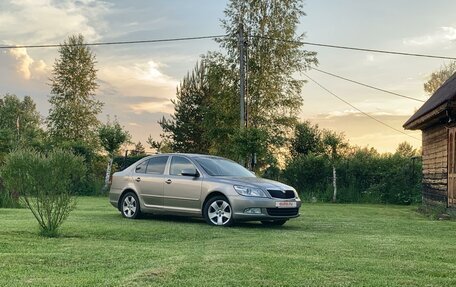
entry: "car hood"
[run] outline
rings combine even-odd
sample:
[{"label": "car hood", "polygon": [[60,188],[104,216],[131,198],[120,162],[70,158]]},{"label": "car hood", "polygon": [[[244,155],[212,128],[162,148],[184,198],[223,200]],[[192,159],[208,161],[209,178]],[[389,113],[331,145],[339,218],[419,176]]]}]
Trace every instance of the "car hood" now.
[{"label": "car hood", "polygon": [[235,185],[243,185],[255,187],[264,189],[279,190],[295,190],[294,188],[285,184],[275,181],[267,179],[255,177],[213,177],[214,181]]}]

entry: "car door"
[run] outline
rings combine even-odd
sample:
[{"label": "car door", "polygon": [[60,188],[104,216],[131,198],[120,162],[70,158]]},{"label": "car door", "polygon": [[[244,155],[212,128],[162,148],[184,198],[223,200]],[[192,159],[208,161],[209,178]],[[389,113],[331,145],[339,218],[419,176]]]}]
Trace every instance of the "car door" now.
[{"label": "car door", "polygon": [[147,207],[159,208],[163,208],[164,200],[163,202],[164,174],[165,169],[169,156],[155,156],[141,163],[135,168],[134,175],[134,179],[136,183],[137,190],[142,201]]},{"label": "car door", "polygon": [[182,170],[189,169],[197,170],[196,166],[187,158],[183,156],[172,156],[170,162],[168,174],[165,178],[164,193],[164,208],[169,210],[200,214],[201,212],[200,207],[200,203],[202,180],[202,176],[188,176],[182,175]]}]

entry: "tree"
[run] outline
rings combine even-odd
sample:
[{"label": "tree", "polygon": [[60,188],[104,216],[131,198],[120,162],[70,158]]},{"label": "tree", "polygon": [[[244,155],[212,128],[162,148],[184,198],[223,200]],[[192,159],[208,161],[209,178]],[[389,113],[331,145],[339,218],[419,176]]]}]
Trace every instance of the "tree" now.
[{"label": "tree", "polygon": [[207,153],[209,145],[206,137],[204,121],[208,110],[208,104],[209,90],[207,80],[205,63],[203,61],[197,63],[193,71],[185,76],[177,89],[177,99],[171,101],[174,105],[174,113],[169,120],[164,118],[159,123],[165,133],[171,139],[171,147],[175,152]]},{"label": "tree", "polygon": [[323,151],[322,132],[317,125],[313,125],[308,121],[296,124],[294,132],[294,136],[291,141],[291,154],[295,156],[300,155],[306,155],[312,153],[317,154],[321,154]]},{"label": "tree", "polygon": [[[208,52],[192,73],[185,77],[178,90],[178,100],[174,101],[175,113],[171,119],[159,122],[170,140],[174,150],[216,154],[238,160],[235,148],[235,140],[239,134],[240,125],[239,109],[239,69],[238,34],[240,19],[244,23],[245,33],[244,37],[248,43],[247,72],[248,78],[247,99],[248,127],[267,131],[269,153],[264,155],[268,157],[284,145],[296,122],[298,113],[302,105],[301,90],[304,81],[296,78],[297,73],[304,71],[312,64],[317,64],[315,53],[303,50],[301,45],[294,41],[303,39],[304,33],[295,37],[300,18],[305,15],[302,11],[303,6],[300,0],[272,1],[251,1],[231,0],[225,11],[225,18],[221,23],[229,36],[219,40],[221,48],[227,53]],[[259,161],[268,161],[264,158],[258,158]],[[276,38],[281,40],[270,40]]]},{"label": "tree", "polygon": [[448,64],[444,64],[438,71],[432,73],[429,80],[424,84],[424,90],[430,95],[431,95],[448,79],[456,72],[456,61],[453,61]]},{"label": "tree", "polygon": [[247,166],[252,169],[253,171],[257,162],[257,158],[263,158],[267,155],[268,151],[268,136],[267,132],[261,129],[255,128],[246,128],[238,131],[234,139],[234,151],[238,156],[238,160],[242,162],[245,159],[249,159],[247,165]]},{"label": "tree", "polygon": [[45,154],[39,153],[29,149],[17,150],[9,154],[6,158],[5,163],[1,170],[1,174],[6,188],[10,191],[14,190],[19,194],[38,222],[41,235],[52,237],[57,236],[59,227],[67,217],[76,204],[73,192],[74,187],[85,174],[85,166],[83,162],[83,158],[72,154],[71,152],[62,150],[53,150]]},{"label": "tree", "polygon": [[131,151],[130,155],[133,156],[141,156],[146,154],[145,149],[143,145],[139,140],[138,143],[135,144],[135,146],[134,150]]},{"label": "tree", "polygon": [[146,142],[147,143],[148,143],[150,148],[156,150],[156,153],[160,153],[165,152],[165,153],[173,151],[169,139],[162,135],[161,136],[162,139],[159,141],[155,141],[150,134]]},{"label": "tree", "polygon": [[333,175],[333,202],[336,202],[337,198],[337,184],[336,163],[340,157],[341,149],[349,146],[345,141],[343,134],[337,133],[326,129],[323,133],[323,143],[326,150],[326,153],[329,157],[332,165]]},{"label": "tree", "polygon": [[115,153],[119,151],[120,147],[129,140],[130,134],[121,127],[119,123],[116,118],[112,123],[108,119],[107,123],[100,126],[98,130],[98,134],[101,145],[108,154],[109,159],[106,171],[105,182],[104,190],[107,190],[109,185],[112,166],[113,160]]},{"label": "tree", "polygon": [[44,137],[44,133],[40,126],[41,122],[41,117],[37,110],[34,102],[31,97],[27,96],[26,95],[22,101],[15,95],[7,94],[5,96],[0,98],[0,154],[4,154],[14,147],[23,146],[36,146],[40,145]]},{"label": "tree", "polygon": [[411,158],[418,155],[418,153],[416,149],[411,145],[407,142],[403,141],[405,142],[400,143],[397,148],[395,154],[396,154],[403,157],[410,158]]},{"label": "tree", "polygon": [[239,131],[239,101],[237,84],[238,80],[237,75],[237,71],[233,69],[226,57],[220,53],[216,52],[210,52],[202,58],[205,63],[209,97],[205,103],[206,107],[207,106],[203,124],[205,127],[206,137],[209,143],[209,153],[224,156],[238,161],[239,157],[233,147],[233,141]]},{"label": "tree", "polygon": [[47,122],[50,135],[56,142],[65,141],[80,141],[85,142],[92,146],[96,140],[96,130],[99,124],[97,116],[101,111],[102,103],[95,98],[95,92],[98,86],[97,81],[95,65],[95,56],[92,52],[89,47],[85,45],[83,35],[71,36],[59,47],[59,57],[54,63],[51,81],[51,96],[49,101],[51,105]]},{"label": "tree", "polygon": [[[44,139],[44,131],[40,128],[41,118],[31,97],[25,96],[22,101],[15,95],[7,94],[0,98],[0,163],[3,163],[5,156],[15,148],[22,147],[41,147]],[[16,192],[11,193],[2,187],[1,178],[0,179],[0,207],[14,207],[18,206],[19,198]]]},{"label": "tree", "polygon": [[[247,39],[248,51],[247,67],[248,73],[247,104],[249,126],[267,130],[273,144],[281,146],[295,124],[302,104],[301,90],[305,80],[296,79],[296,74],[304,71],[313,64],[317,64],[316,53],[303,50],[301,45],[296,41],[302,41],[305,34],[296,35],[297,28],[301,17],[304,16],[302,0],[270,1],[253,1],[231,0],[225,10],[225,18],[221,23],[228,36],[220,39],[221,47],[227,50],[228,62],[234,67],[238,67],[239,51],[238,34],[240,22],[244,27],[244,38]],[[238,99],[237,93],[234,97]]]}]

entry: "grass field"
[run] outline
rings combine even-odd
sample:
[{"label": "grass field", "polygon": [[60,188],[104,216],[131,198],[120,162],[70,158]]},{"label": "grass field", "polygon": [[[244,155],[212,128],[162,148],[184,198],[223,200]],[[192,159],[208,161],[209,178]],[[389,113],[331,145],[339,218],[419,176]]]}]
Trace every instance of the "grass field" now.
[{"label": "grass field", "polygon": [[372,205],[304,204],[301,210],[301,218],[289,221],[284,227],[266,228],[256,223],[241,224],[230,228],[217,228],[206,225],[202,220],[171,217],[151,217],[139,220],[126,220],[103,198],[80,198],[78,207],[64,224],[60,238],[43,238],[38,236],[37,224],[29,211],[25,209],[0,209],[0,285],[6,286],[259,286],[456,286],[456,222],[428,220],[417,214],[412,207]]}]

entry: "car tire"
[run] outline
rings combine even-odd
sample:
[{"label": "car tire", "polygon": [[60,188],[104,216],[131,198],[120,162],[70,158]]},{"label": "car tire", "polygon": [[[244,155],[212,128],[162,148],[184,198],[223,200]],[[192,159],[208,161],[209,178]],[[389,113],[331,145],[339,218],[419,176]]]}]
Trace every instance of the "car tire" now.
[{"label": "car tire", "polygon": [[141,213],[139,200],[137,196],[134,192],[126,192],[122,197],[120,206],[120,210],[122,214],[123,217],[130,219],[136,219],[140,217]]},{"label": "car tire", "polygon": [[273,220],[269,221],[261,221],[262,224],[266,226],[280,226],[284,225],[287,221],[288,220]]},{"label": "car tire", "polygon": [[205,204],[203,208],[203,214],[204,218],[209,225],[218,226],[231,226],[234,222],[233,215],[233,211],[231,205],[226,197],[222,196],[216,196],[209,199]]}]

